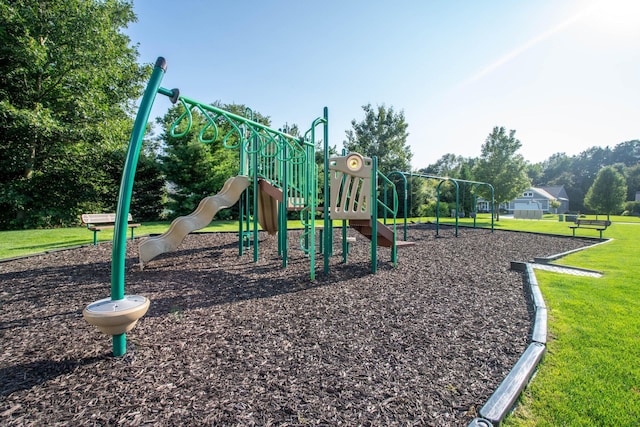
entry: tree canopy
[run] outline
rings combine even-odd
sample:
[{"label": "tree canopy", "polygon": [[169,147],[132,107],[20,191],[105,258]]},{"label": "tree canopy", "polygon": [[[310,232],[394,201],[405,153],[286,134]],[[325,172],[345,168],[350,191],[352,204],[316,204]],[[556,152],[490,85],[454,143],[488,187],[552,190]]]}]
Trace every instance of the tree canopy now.
[{"label": "tree canopy", "polygon": [[585,205],[593,210],[597,213],[601,213],[609,215],[620,213],[623,209],[627,193],[627,187],[624,176],[620,173],[612,166],[606,166],[599,171],[597,177],[588,191],[585,198]]},{"label": "tree canopy", "polygon": [[354,119],[351,123],[352,129],[346,131],[347,139],[344,143],[344,148],[349,152],[357,152],[368,157],[377,156],[379,171],[385,174],[395,171],[410,171],[412,155],[409,145],[407,147],[408,128],[403,111],[396,113],[392,107],[386,108],[383,104],[374,108],[369,104],[362,107],[365,113],[364,119],[359,122]]},{"label": "tree canopy", "polygon": [[139,97],[148,68],[137,65],[137,50],[122,31],[135,17],[131,3],[118,0],[61,0],[54,2],[43,0],[0,0],[0,228],[66,224],[76,221],[80,210],[101,209],[104,193],[117,192],[118,181],[104,171],[103,165],[112,159],[112,151],[123,151],[130,132],[133,101]]},{"label": "tree canopy", "polygon": [[[477,181],[486,182],[492,184],[494,188],[494,195],[496,204],[509,202],[517,197],[531,185],[527,173],[526,163],[522,155],[516,152],[521,148],[521,143],[515,136],[515,130],[510,130],[508,135],[504,127],[494,127],[482,146],[481,155],[475,167],[474,174]],[[487,197],[484,188],[478,190]]]}]

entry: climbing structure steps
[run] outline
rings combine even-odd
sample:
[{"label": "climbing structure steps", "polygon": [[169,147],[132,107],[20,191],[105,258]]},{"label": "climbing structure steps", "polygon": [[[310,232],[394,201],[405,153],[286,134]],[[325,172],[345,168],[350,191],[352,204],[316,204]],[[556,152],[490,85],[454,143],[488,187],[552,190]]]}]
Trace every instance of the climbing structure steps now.
[{"label": "climbing structure steps", "polygon": [[[378,246],[387,247],[393,247],[394,235],[393,230],[388,227],[381,222],[377,220],[377,238]],[[350,220],[349,223],[350,226],[371,241],[373,227],[372,226],[372,219],[366,219],[362,220]],[[398,240],[400,241],[396,241],[396,247],[403,247],[415,245],[415,242]]]}]

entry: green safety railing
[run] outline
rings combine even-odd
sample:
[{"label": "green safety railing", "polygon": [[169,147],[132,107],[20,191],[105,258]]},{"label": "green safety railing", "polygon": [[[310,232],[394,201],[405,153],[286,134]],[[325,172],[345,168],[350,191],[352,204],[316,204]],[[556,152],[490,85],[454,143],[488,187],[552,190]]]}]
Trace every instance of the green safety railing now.
[{"label": "green safety railing", "polygon": [[[311,209],[309,205],[315,202],[307,196],[310,188],[315,186],[315,182],[306,172],[315,168],[315,155],[313,142],[289,134],[284,131],[271,128],[255,121],[250,117],[240,116],[213,105],[205,104],[180,95],[176,89],[170,90],[160,87],[158,92],[171,98],[174,103],[179,102],[183,107],[183,112],[173,123],[170,128],[171,136],[180,137],[190,132],[195,122],[193,116],[195,111],[205,118],[205,124],[198,132],[198,140],[205,144],[220,140],[225,148],[239,150],[240,174],[253,177],[253,213],[253,239],[250,238],[251,230],[249,219],[248,198],[241,205],[241,221],[239,249],[240,255],[249,241],[253,241],[254,261],[258,260],[258,228],[257,219],[258,181],[262,179],[282,192],[282,203],[277,215],[278,228],[286,231],[287,207],[299,210]],[[282,258],[283,267],[288,264],[287,234],[278,232],[278,251]],[[227,123],[229,131],[221,135],[220,128],[223,123]]]},{"label": "green safety railing", "polygon": [[[393,243],[391,249],[391,260],[394,266],[397,267],[397,214],[399,205],[396,185],[386,176],[382,172],[378,171],[377,162],[377,158],[373,157],[373,174],[377,177],[372,186],[372,199],[374,203],[372,215],[372,227],[376,228],[372,230],[372,234],[376,237],[376,249],[372,244],[372,272],[375,273],[377,269],[377,219],[378,211],[382,208],[382,215],[386,222],[387,215],[390,214],[393,221],[392,225],[393,239]],[[389,204],[389,190],[391,193],[391,200]],[[381,200],[377,193],[383,195]]]}]

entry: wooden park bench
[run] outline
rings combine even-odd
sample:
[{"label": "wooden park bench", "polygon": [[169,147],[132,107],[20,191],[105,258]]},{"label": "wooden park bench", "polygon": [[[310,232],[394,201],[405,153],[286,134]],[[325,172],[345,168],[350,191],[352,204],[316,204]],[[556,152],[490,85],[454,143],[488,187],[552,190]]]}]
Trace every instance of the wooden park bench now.
[{"label": "wooden park bench", "polygon": [[611,225],[611,221],[607,220],[596,220],[580,219],[576,219],[574,225],[570,225],[569,228],[571,228],[573,232],[573,236],[575,237],[575,232],[577,228],[586,228],[598,230],[600,234],[600,238],[602,241],[602,235],[603,231],[607,229],[607,227]]},{"label": "wooden park bench", "polygon": [[[93,244],[97,245],[97,232],[107,229],[112,229],[115,227],[116,213],[109,213],[107,214],[81,214],[82,223],[86,225],[88,230],[93,231]],[[128,216],[128,226],[131,230],[131,239],[134,240],[134,229],[142,224],[133,223],[133,219],[131,213]]]}]

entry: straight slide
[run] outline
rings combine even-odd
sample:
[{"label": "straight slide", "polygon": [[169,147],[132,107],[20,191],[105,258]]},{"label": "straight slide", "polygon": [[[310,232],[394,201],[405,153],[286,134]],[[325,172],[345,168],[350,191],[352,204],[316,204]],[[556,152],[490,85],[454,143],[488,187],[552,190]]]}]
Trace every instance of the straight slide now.
[{"label": "straight slide", "polygon": [[189,215],[176,218],[171,224],[168,230],[160,236],[150,237],[139,244],[139,259],[142,267],[147,262],[161,254],[175,250],[189,233],[205,227],[209,225],[216,213],[221,209],[227,208],[235,204],[244,190],[249,186],[249,179],[245,176],[237,176],[228,179],[225,183],[222,189],[218,194],[202,199],[195,211]]}]

